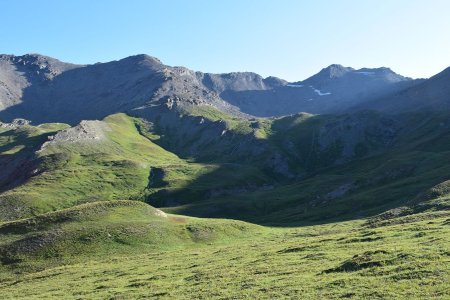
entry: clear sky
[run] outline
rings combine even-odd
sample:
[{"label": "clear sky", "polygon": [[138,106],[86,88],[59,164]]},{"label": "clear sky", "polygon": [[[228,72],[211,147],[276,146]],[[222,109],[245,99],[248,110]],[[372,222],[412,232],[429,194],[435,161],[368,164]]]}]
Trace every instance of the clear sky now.
[{"label": "clear sky", "polygon": [[195,70],[209,72],[253,71],[265,76],[274,75],[291,81],[302,80],[330,64],[336,63],[357,68],[386,66],[403,75],[414,77],[428,77],[450,66],[450,0],[311,0],[307,1],[293,0],[89,0],[0,0],[0,53],[11,54],[40,53],[73,63],[90,63],[110,61],[141,53],[156,56],[168,65],[182,65]]}]

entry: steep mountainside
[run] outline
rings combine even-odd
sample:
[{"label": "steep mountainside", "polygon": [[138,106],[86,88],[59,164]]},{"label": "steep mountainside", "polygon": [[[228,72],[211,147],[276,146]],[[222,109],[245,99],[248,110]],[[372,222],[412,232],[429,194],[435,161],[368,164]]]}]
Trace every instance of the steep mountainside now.
[{"label": "steep mountainside", "polygon": [[38,55],[26,55],[22,56],[0,55],[0,109],[3,110],[7,108],[21,103],[23,98],[25,98],[24,91],[32,85],[39,85],[46,81],[50,80],[66,71],[82,66],[79,66],[61,62],[55,59],[49,57]]},{"label": "steep mountainside", "polygon": [[341,113],[358,104],[363,110],[366,102],[371,100],[418,84],[422,80],[412,80],[397,74],[387,68],[370,69],[366,68],[357,70],[337,65],[331,65],[313,76],[303,81],[277,86],[269,89],[265,88],[259,88],[243,90],[237,90],[229,89],[222,92],[220,96],[245,112],[252,115],[268,117],[286,115],[299,112],[304,112],[321,114],[326,113]]},{"label": "steep mountainside", "polygon": [[100,119],[110,114],[121,112],[132,114],[144,109],[147,115],[161,115],[169,109],[182,110],[187,106],[210,106],[233,115],[243,117],[247,114],[257,116],[281,116],[300,112],[317,113],[341,113],[356,105],[365,108],[364,103],[420,83],[397,74],[386,68],[356,70],[336,65],[332,65],[304,81],[292,83],[273,77],[264,78],[254,73],[211,74],[192,71],[182,67],[172,67],[162,64],[158,59],[145,55],[137,55],[113,62],[90,65],[73,65],[40,55],[26,55],[22,56],[0,55],[0,119],[6,121],[21,117],[29,119],[36,123],[49,122],[61,122],[75,124],[84,119]]},{"label": "steep mountainside", "polygon": [[163,65],[158,59],[145,55],[139,55],[108,63],[83,66],[68,65],[55,60],[37,55],[26,55],[22,57],[7,56],[3,55],[0,59],[1,85],[7,97],[0,99],[3,109],[0,113],[0,119],[9,121],[20,116],[36,123],[49,122],[62,122],[74,124],[84,119],[100,119],[110,114],[120,112],[129,112],[136,109],[151,108],[163,105],[170,108],[185,104],[204,104],[213,105],[225,111],[233,111],[231,107],[214,93],[203,87],[194,72],[184,68],[173,68]]},{"label": "steep mountainside", "polygon": [[[197,216],[238,218],[264,224],[292,224],[361,216],[370,216],[390,209],[409,205],[420,194],[448,179],[447,153],[450,149],[445,138],[449,133],[449,115],[424,114],[401,116],[390,118],[372,112],[327,116],[318,116],[303,114],[274,119],[254,119],[239,121],[217,111],[202,112],[203,116],[186,115],[171,127],[162,127],[147,120],[129,117],[123,114],[112,115],[101,121],[82,121],[79,125],[69,128],[62,124],[44,124],[39,126],[2,124],[0,161],[3,171],[0,183],[0,221],[30,216],[87,202],[125,199],[145,201],[157,207],[165,207],[168,211]],[[211,116],[223,116],[214,122]],[[175,131],[176,125],[185,128]],[[447,207],[444,201],[439,207]]]},{"label": "steep mountainside", "polygon": [[363,106],[359,105],[355,109],[368,108],[392,114],[401,112],[422,111],[428,111],[432,112],[441,111],[448,111],[450,108],[450,68],[444,69],[444,71],[417,85],[380,98],[369,102]]}]

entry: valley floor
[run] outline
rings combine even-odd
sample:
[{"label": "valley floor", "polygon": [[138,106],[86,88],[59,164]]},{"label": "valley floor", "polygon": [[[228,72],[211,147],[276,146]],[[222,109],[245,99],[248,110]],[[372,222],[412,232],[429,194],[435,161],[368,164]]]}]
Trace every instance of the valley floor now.
[{"label": "valley floor", "polygon": [[450,214],[446,212],[434,212],[409,216],[371,225],[363,220],[295,228],[266,228],[248,237],[165,250],[132,251],[106,258],[87,258],[83,261],[45,269],[38,272],[17,274],[11,269],[3,268],[0,274],[1,299],[126,299],[273,299],[277,298],[302,299],[450,299]]}]

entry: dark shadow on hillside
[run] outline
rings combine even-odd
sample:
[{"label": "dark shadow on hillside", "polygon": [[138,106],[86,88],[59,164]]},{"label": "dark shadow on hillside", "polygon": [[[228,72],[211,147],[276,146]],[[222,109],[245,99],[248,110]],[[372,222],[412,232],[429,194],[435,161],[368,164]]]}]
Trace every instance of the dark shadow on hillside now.
[{"label": "dark shadow on hillside", "polygon": [[152,97],[154,90],[160,86],[164,79],[160,73],[155,71],[158,65],[141,56],[134,56],[119,61],[83,66],[68,70],[56,76],[51,81],[41,76],[37,75],[36,71],[28,66],[17,65],[18,71],[23,73],[30,85],[23,90],[22,102],[4,110],[0,111],[0,120],[8,122],[15,118],[20,117],[30,120],[35,124],[50,122],[62,122],[74,125],[83,120],[99,120],[111,114],[127,111],[142,105]]},{"label": "dark shadow on hillside", "polygon": [[220,97],[233,105],[239,107],[242,112],[259,117],[285,116],[295,113],[306,111],[312,113],[321,113],[326,111],[328,101],[325,99],[318,99],[317,95],[311,89],[307,88],[278,87],[272,90],[258,90],[236,91],[227,90],[221,93]]},{"label": "dark shadow on hillside", "polygon": [[[284,86],[280,86],[267,90],[226,90],[220,94],[221,98],[238,107],[241,111],[252,115],[261,117],[284,116],[301,112],[306,112],[316,114],[340,113],[351,110],[356,111],[364,109],[365,105],[375,103],[377,99],[381,99],[394,93],[405,90],[422,82],[421,80],[402,81],[388,84],[381,80],[367,81],[368,77],[356,75],[346,80],[332,81],[326,84],[326,88],[322,91],[306,83],[298,84],[289,84]],[[314,84],[317,88],[319,85]]]},{"label": "dark shadow on hillside", "polygon": [[[368,218],[392,209],[408,205],[422,192],[448,179],[450,168],[450,159],[446,153],[450,148],[450,144],[442,135],[450,135],[450,128],[442,128],[440,133],[433,126],[424,125],[411,117],[407,124],[400,129],[402,138],[397,135],[394,141],[381,139],[379,147],[372,152],[365,151],[346,162],[336,163],[337,153],[325,152],[325,156],[317,155],[317,146],[312,146],[317,136],[313,133],[318,130],[321,120],[328,116],[316,116],[305,122],[296,125],[296,117],[292,116],[275,122],[275,127],[279,126],[267,140],[252,145],[245,136],[241,136],[247,146],[247,153],[241,152],[233,158],[228,155],[229,151],[225,146],[227,142],[222,140],[216,149],[216,159],[199,155],[195,161],[205,163],[215,163],[221,165],[218,169],[194,180],[182,190],[177,192],[166,191],[148,198],[148,202],[158,207],[165,207],[167,211],[191,216],[238,219],[262,225],[279,226],[285,227],[327,223],[341,221]],[[207,188],[211,182],[223,180],[223,173],[229,173],[229,166],[223,159],[234,159],[243,170],[250,166],[255,167],[267,176],[267,181],[256,184],[249,182],[240,182],[238,176],[227,185],[223,185],[221,193]],[[274,172],[270,162],[276,152],[288,157],[288,165],[297,164],[297,171],[293,173],[293,177]],[[187,157],[187,153],[176,149],[189,149],[179,146],[171,148],[162,142],[163,146],[183,157]],[[376,114],[362,113],[365,118],[372,116],[375,121],[394,126]],[[266,149],[256,156],[250,149],[256,145]],[[440,140],[432,142],[438,151],[423,147],[438,136]],[[294,132],[300,142],[291,139]],[[332,116],[333,122],[339,117]],[[377,128],[376,132],[386,132]],[[388,130],[388,139],[392,138]]]},{"label": "dark shadow on hillside", "polygon": [[0,193],[14,188],[22,184],[42,171],[37,168],[41,168],[42,162],[37,157],[35,152],[40,149],[41,145],[48,140],[48,136],[52,135],[56,132],[48,132],[40,135],[29,137],[27,131],[11,133],[10,131],[7,131],[0,134],[0,138],[5,137],[14,136],[15,140],[0,147],[0,152],[10,151],[17,147],[20,147],[16,152],[9,154],[0,154],[0,168],[2,171],[0,174]]},{"label": "dark shadow on hillside", "polygon": [[371,182],[371,178],[347,174],[343,176],[339,175],[347,169],[355,168],[354,173],[364,171],[365,167],[358,170],[358,166],[351,166],[331,168],[298,180],[287,180],[273,184],[269,182],[259,185],[237,182],[219,189],[204,189],[198,188],[221,177],[226,168],[225,164],[215,171],[196,179],[182,190],[177,192],[164,191],[149,198],[148,203],[157,207],[164,208],[169,212],[196,217],[225,218],[242,220],[261,225],[286,227],[329,223],[366,218],[374,216],[389,210],[409,205],[419,194],[448,179],[450,160],[448,165],[435,174],[430,170],[424,174],[417,174],[415,169],[408,169],[394,168],[384,173],[380,172],[385,178],[379,178],[377,182]]}]

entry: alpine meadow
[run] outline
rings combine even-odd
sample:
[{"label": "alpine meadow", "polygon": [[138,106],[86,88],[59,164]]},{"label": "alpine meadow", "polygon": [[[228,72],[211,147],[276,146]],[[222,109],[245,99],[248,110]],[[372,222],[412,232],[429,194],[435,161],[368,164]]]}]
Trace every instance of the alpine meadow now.
[{"label": "alpine meadow", "polygon": [[[105,62],[84,64],[70,63],[43,54],[0,54],[0,299],[450,299],[450,67],[428,78],[413,79],[386,67],[348,67],[333,63],[303,80],[289,80],[247,72],[215,73],[195,71],[185,67],[168,65],[152,55],[140,54]],[[117,48],[129,46],[135,36],[124,37],[117,30]],[[251,28],[229,25],[237,40]],[[179,49],[166,50],[180,53],[191,48],[182,39]],[[222,31],[220,13],[210,30]],[[168,18],[165,27],[157,27],[167,35],[173,25]],[[272,15],[258,7],[252,20],[258,22],[258,13]],[[104,16],[120,6],[112,1]],[[277,7],[272,16],[283,22]],[[213,13],[215,4],[203,4]],[[103,44],[103,53],[115,50]],[[201,1],[193,1],[192,14]],[[237,23],[242,22],[240,12],[235,13]],[[155,35],[154,43],[165,43]],[[270,56],[261,65],[270,64]]]}]

